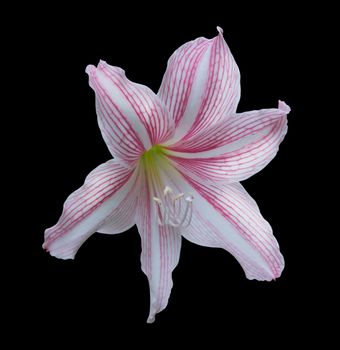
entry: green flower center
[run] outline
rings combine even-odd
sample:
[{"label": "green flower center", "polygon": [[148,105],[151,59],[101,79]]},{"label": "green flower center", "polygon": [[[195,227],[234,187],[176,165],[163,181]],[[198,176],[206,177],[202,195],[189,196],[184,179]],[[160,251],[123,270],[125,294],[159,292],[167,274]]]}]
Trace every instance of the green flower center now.
[{"label": "green flower center", "polygon": [[143,153],[140,160],[140,165],[144,170],[151,196],[157,211],[158,221],[160,226],[169,225],[176,228],[186,227],[190,224],[192,215],[192,208],[193,196],[191,195],[185,197],[183,192],[176,195],[166,182],[170,180],[176,183],[176,179],[179,175],[172,165],[167,157],[167,152],[165,148],[159,145],[154,145],[153,147]]},{"label": "green flower center", "polygon": [[164,158],[165,152],[165,148],[159,145],[154,145],[153,147],[143,153],[141,157],[141,161],[147,166],[149,164],[150,164],[156,160],[154,159]]},{"label": "green flower center", "polygon": [[165,154],[165,150],[162,146],[158,145],[154,145],[153,147],[143,153],[140,159],[140,166],[144,169],[150,189],[154,189],[157,192],[166,186],[163,183],[160,173],[162,169],[169,167],[169,162]]}]

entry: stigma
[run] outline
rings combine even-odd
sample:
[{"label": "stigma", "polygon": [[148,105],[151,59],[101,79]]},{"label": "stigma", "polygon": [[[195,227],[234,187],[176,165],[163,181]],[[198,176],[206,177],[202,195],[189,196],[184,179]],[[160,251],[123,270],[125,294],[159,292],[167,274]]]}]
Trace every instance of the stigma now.
[{"label": "stigma", "polygon": [[152,197],[156,205],[158,217],[158,224],[162,226],[169,225],[173,227],[180,228],[189,226],[191,222],[192,214],[193,196],[191,195],[185,197],[183,192],[175,195],[172,189],[168,185],[164,189],[162,198]]}]

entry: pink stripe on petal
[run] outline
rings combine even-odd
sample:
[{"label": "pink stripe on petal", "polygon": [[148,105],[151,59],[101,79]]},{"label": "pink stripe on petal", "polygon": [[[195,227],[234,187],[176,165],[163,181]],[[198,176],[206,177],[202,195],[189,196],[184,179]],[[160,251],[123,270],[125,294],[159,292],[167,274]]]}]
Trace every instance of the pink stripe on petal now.
[{"label": "pink stripe on petal", "polygon": [[193,213],[190,225],[186,228],[180,229],[182,236],[193,242],[204,246],[224,248],[232,254],[240,263],[249,279],[270,280],[279,277],[284,266],[284,261],[277,242],[268,223],[262,216],[255,202],[240,184],[225,185],[221,184],[206,184],[198,183],[185,174],[180,174],[169,164],[164,164],[161,170],[161,177],[175,192],[193,194]]},{"label": "pink stripe on petal", "polygon": [[137,193],[137,189],[139,188],[138,180],[137,180],[126,196],[105,220],[103,224],[96,231],[99,233],[110,234],[114,234],[121,233],[126,231],[135,225],[136,200]]},{"label": "pink stripe on petal", "polygon": [[203,130],[191,138],[185,139],[168,148],[174,152],[195,153],[215,150],[221,154],[219,148],[225,146],[222,150],[230,151],[232,148],[237,149],[238,147],[232,144],[238,141],[243,145],[247,139],[251,141],[256,139],[257,135],[260,136],[260,131],[275,125],[278,122],[287,115],[287,109],[279,107],[283,105],[280,100],[278,109],[265,109],[242,113],[235,114],[226,121],[220,121]]},{"label": "pink stripe on petal", "polygon": [[172,279],[172,272],[178,263],[179,259],[181,244],[181,236],[173,227],[167,226],[162,226],[158,225],[158,221],[155,204],[152,200],[152,190],[146,180],[139,195],[136,216],[136,224],[141,238],[142,246],[141,261],[142,269],[148,278],[150,289],[150,312],[147,322],[150,323],[154,322],[156,313],[160,312],[167,306],[173,284]]},{"label": "pink stripe on petal", "polygon": [[244,189],[240,188],[235,184],[229,185],[203,185],[187,179],[196,192],[194,192],[195,202],[192,223],[187,229],[182,232],[183,236],[194,243],[206,246],[223,248],[230,252],[239,262],[245,271],[247,278],[261,280],[272,280],[279,277],[284,267],[284,261],[279,249],[278,244],[272,233],[272,230],[268,222],[264,220],[253,200],[249,200],[248,195],[244,195]]},{"label": "pink stripe on petal", "polygon": [[155,144],[165,142],[172,134],[174,130],[174,125],[167,109],[161,100],[149,89],[145,86],[133,83],[127,79],[123,70],[117,67],[110,66],[101,60],[97,68],[93,66],[88,66],[86,71],[89,75],[90,86],[93,88],[96,94],[96,106],[99,124],[104,139],[107,144],[110,151],[114,156],[128,165],[134,165],[141,154]]},{"label": "pink stripe on petal", "polygon": [[102,70],[112,81],[120,92],[128,102],[130,106],[135,113],[139,120],[143,125],[147,132],[151,145],[162,143],[166,141],[172,134],[174,130],[174,124],[172,118],[170,118],[169,113],[163,102],[147,87],[140,84],[133,83],[127,79],[123,71],[107,64],[106,62],[100,61],[98,68]]},{"label": "pink stripe on petal", "polygon": [[[227,122],[226,128],[221,127],[222,131],[220,134],[217,127],[215,137],[211,136],[211,140],[206,141],[205,135],[201,135],[202,144],[196,143],[191,149],[189,144],[184,145],[180,150],[190,151],[186,153],[170,150],[169,157],[177,168],[183,172],[187,172],[198,181],[202,180],[207,182],[216,181],[222,181],[228,183],[238,182],[246,179],[253,175],[262,169],[274,158],[283,139],[287,131],[287,123],[286,112],[281,109],[272,109],[270,110],[262,110],[238,114]],[[202,152],[193,152],[204,149]],[[212,149],[209,147],[217,147]]]},{"label": "pink stripe on petal", "polygon": [[209,40],[204,38],[199,38],[182,46],[170,57],[166,71],[158,94],[168,107],[175,121],[177,129],[173,140],[168,142],[172,144],[182,138],[186,139],[191,137],[205,128],[221,119],[227,119],[228,115],[235,113],[240,95],[240,76],[238,68],[234,59],[227,45],[222,36],[222,32],[219,27],[219,35],[213,39]]},{"label": "pink stripe on petal", "polygon": [[73,259],[78,249],[85,240],[96,231],[108,232],[108,227],[110,227],[110,233],[118,233],[126,230],[134,224],[135,200],[138,189],[138,180],[137,171],[133,172],[123,167],[112,159],[96,168],[87,177],[83,186],[69,196],[65,202],[62,214],[57,224],[45,231],[45,240],[43,247],[51,253],[51,255],[64,259]]},{"label": "pink stripe on petal", "polygon": [[164,75],[161,86],[159,90],[158,95],[164,102],[172,115],[177,127],[187,108],[188,101],[190,97],[195,76],[198,66],[203,55],[207,51],[209,40],[204,38],[199,38],[185,44],[175,51],[168,61],[167,69]]}]

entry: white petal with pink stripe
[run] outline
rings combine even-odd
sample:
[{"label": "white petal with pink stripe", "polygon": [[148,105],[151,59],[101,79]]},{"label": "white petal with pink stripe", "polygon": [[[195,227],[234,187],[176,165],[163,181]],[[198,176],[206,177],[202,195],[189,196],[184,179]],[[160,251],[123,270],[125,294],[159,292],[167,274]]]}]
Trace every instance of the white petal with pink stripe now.
[{"label": "white petal with pink stripe", "polygon": [[179,230],[169,225],[162,226],[158,224],[158,219],[156,207],[152,200],[153,191],[149,187],[148,183],[145,179],[145,182],[141,189],[138,199],[136,218],[136,224],[141,237],[142,248],[141,259],[141,266],[148,279],[150,288],[150,312],[147,322],[152,323],[155,319],[155,314],[161,311],[167,306],[173,284],[172,279],[172,272],[178,263],[180,254],[181,242],[181,237]]},{"label": "white petal with pink stripe", "polygon": [[187,227],[180,230],[182,236],[199,245],[222,248],[233,254],[245,271],[247,278],[270,281],[280,276],[284,266],[284,261],[277,242],[268,223],[262,216],[255,202],[239,183],[226,185],[218,184],[198,183],[188,176],[177,172],[170,164],[161,169],[163,182],[174,188],[179,192],[187,193],[193,195],[193,210],[191,224]]},{"label": "white petal with pink stripe", "polygon": [[184,142],[175,148],[169,147],[167,153],[177,168],[184,172],[188,173],[199,181],[231,183],[244,180],[255,174],[262,169],[274,158],[287,131],[287,120],[286,116],[290,110],[288,106],[283,102],[279,101],[279,109],[268,109],[237,114],[232,117],[225,123],[218,123],[209,128],[201,133],[196,139],[189,143]]},{"label": "white petal with pink stripe", "polygon": [[[64,205],[62,214],[56,225],[50,228],[45,231],[45,241],[43,247],[50,252],[53,256],[64,259],[73,259],[79,248],[94,232],[117,233],[125,231],[134,225],[135,203],[139,179],[137,170],[134,172],[123,167],[113,160],[111,160],[98,167],[88,175],[83,186],[69,196]],[[109,232],[106,227],[109,223]]]},{"label": "white petal with pink stripe", "polygon": [[103,137],[112,155],[126,165],[135,165],[142,153],[153,146],[152,145],[166,142],[174,131],[174,124],[167,109],[161,100],[148,88],[142,85],[133,83],[127,79],[123,70],[117,67],[111,66],[101,60],[97,68],[91,65],[86,68],[89,78],[90,85],[94,90],[96,94],[96,107],[98,118],[98,122],[102,132]]},{"label": "white petal with pink stripe", "polygon": [[221,28],[218,28],[219,34],[213,39],[199,38],[180,47],[170,58],[158,95],[164,101],[175,121],[176,127],[175,136],[168,144],[173,144],[182,138],[189,139],[200,131],[221,120],[225,120],[236,111],[237,106],[240,96],[240,74],[236,63],[223,37]]}]

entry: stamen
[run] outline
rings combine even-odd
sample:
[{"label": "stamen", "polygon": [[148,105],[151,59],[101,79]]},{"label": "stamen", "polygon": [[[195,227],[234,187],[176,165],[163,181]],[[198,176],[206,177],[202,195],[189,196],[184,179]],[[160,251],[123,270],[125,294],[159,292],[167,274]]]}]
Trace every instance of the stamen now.
[{"label": "stamen", "polygon": [[173,190],[168,186],[166,186],[164,190],[164,196],[169,195],[167,194],[173,193]]},{"label": "stamen", "polygon": [[[191,221],[192,215],[193,196],[191,195],[184,198],[184,193],[180,193],[175,196],[172,189],[168,186],[166,186],[163,193],[163,200],[157,197],[153,198],[157,207],[158,221],[159,225],[163,226],[165,225],[169,225],[177,228],[182,227],[188,227]],[[183,203],[185,203],[185,209]]]},{"label": "stamen", "polygon": [[155,197],[153,197],[153,199],[157,204],[161,204],[161,200],[159,198]]}]

